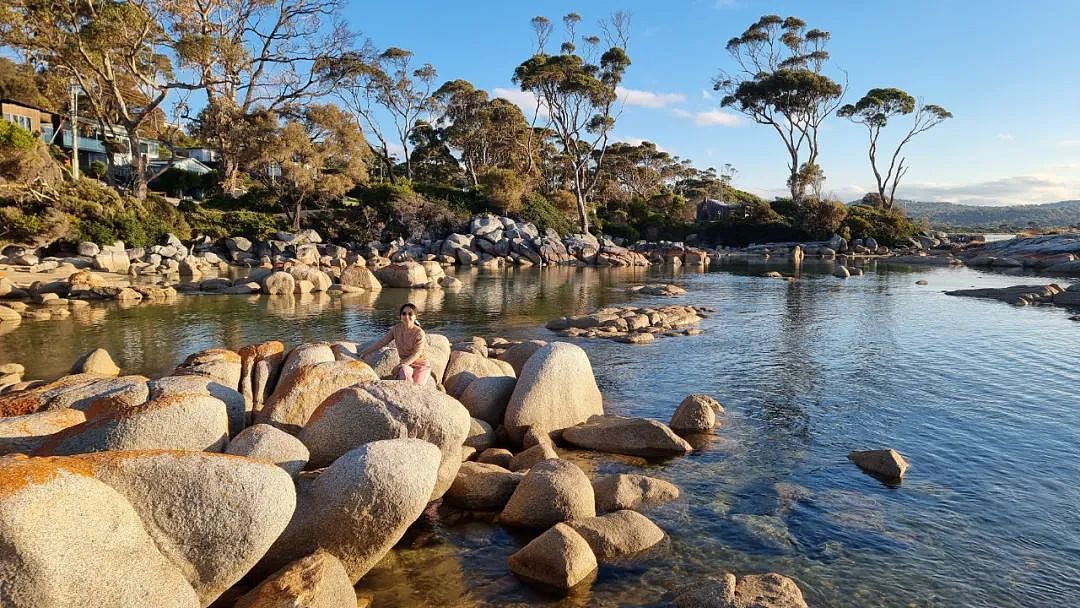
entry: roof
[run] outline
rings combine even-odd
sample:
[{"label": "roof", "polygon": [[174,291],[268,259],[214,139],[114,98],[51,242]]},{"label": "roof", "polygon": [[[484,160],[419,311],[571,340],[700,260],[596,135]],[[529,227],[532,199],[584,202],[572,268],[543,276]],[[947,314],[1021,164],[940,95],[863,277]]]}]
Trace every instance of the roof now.
[{"label": "roof", "polygon": [[156,160],[149,163],[150,167],[157,169],[170,166],[181,170],[203,175],[211,172],[213,169],[194,158],[177,158],[172,161],[166,160]]},{"label": "roof", "polygon": [[0,98],[0,103],[7,104],[17,105],[22,107],[31,109],[36,110],[40,112],[51,114],[57,113],[56,111],[50,110],[45,109],[17,100],[9,98]]}]

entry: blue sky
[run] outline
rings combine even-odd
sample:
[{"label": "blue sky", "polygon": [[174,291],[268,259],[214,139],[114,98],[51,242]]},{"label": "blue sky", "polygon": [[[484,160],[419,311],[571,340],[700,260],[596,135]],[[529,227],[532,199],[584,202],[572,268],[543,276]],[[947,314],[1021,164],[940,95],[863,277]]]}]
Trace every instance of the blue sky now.
[{"label": "blue sky", "polygon": [[[738,170],[735,185],[765,196],[783,194],[786,175],[784,150],[775,132],[719,107],[719,97],[711,92],[711,80],[722,66],[731,66],[724,44],[763,14],[797,15],[813,27],[831,31],[832,70],[840,78],[845,69],[850,85],[847,100],[854,101],[872,87],[895,86],[952,111],[955,117],[913,141],[906,149],[911,169],[897,197],[985,204],[1043,202],[1080,198],[1080,72],[1075,63],[1080,55],[1080,40],[1074,28],[1080,17],[1080,2],[925,1],[883,2],[709,0],[550,2],[414,1],[353,1],[347,12],[348,22],[380,48],[397,46],[413,50],[418,62],[431,62],[439,71],[440,81],[463,78],[488,91],[517,100],[522,96],[510,81],[514,68],[533,52],[530,18],[541,13],[557,23],[562,15],[575,10],[584,17],[578,33],[597,31],[596,21],[618,8],[631,13],[630,67],[622,84],[629,92],[615,138],[630,141],[645,139],[702,167],[732,163]],[[848,200],[873,189],[863,127],[833,118],[822,131],[822,164],[827,176],[825,190]]]}]

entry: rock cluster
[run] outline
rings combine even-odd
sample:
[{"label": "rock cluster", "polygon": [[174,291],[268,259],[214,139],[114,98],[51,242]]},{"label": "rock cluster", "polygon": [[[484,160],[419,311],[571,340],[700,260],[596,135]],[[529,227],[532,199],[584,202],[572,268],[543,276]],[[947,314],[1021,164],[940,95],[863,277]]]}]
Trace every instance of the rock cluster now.
[{"label": "rock cluster", "polygon": [[967,265],[976,267],[1013,268],[1034,268],[1047,273],[1075,274],[1080,271],[1080,234],[1076,233],[1061,234],[1018,238],[990,243],[969,249],[965,253]]},{"label": "rock cluster", "polygon": [[560,317],[547,322],[546,327],[570,337],[597,337],[638,344],[650,342],[658,336],[671,336],[694,335],[702,332],[697,325],[712,309],[702,307],[682,306],[664,306],[660,307],[607,307],[589,314],[570,317]]},{"label": "rock cluster", "polygon": [[1034,305],[1046,305],[1070,307],[1080,306],[1080,283],[1076,283],[1063,288],[1056,284],[1036,285],[1020,285],[1001,288],[981,288],[946,291],[947,295],[972,297],[998,300],[1019,306]]}]

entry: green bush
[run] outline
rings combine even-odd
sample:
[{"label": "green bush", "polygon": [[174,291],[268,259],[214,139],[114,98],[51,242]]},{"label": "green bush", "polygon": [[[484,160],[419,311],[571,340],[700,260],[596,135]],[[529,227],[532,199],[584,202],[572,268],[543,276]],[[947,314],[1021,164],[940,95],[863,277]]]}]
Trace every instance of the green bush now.
[{"label": "green bush", "polygon": [[494,168],[487,171],[480,175],[478,179],[481,189],[497,214],[511,214],[517,212],[521,206],[521,201],[526,189],[526,185],[522,178],[514,170]]},{"label": "green bush", "polygon": [[0,119],[0,148],[6,149],[25,150],[24,151],[33,149],[37,143],[38,139],[33,133],[17,124],[6,120]]},{"label": "green bush", "polygon": [[525,194],[522,198],[520,211],[517,215],[524,221],[533,223],[542,231],[550,228],[562,235],[572,232],[574,225],[564,212],[559,209],[546,198],[538,193],[533,192]]},{"label": "green bush", "polygon": [[491,210],[488,201],[475,190],[466,190],[451,185],[419,182],[413,184],[412,188],[417,193],[428,199],[437,199],[446,201],[448,207],[454,210],[470,214],[483,213]]},{"label": "green bush", "polygon": [[820,239],[827,239],[839,231],[848,214],[848,209],[842,202],[830,200],[820,200],[812,198],[805,201],[798,209],[798,224],[811,238]]},{"label": "green bush", "polygon": [[188,215],[188,221],[194,234],[209,236],[216,239],[231,236],[242,236],[256,240],[262,240],[285,228],[283,220],[273,215],[255,211],[240,210],[234,211],[221,211],[213,209],[201,208],[196,205],[196,209]]},{"label": "green bush", "polygon": [[851,239],[864,239],[870,237],[874,238],[879,244],[890,246],[897,246],[906,244],[909,239],[919,232],[919,226],[906,217],[901,210],[894,209],[888,210],[878,207],[857,204],[848,208],[848,214],[840,231],[847,230]]},{"label": "green bush", "polygon": [[[253,187],[240,196],[234,197],[219,192],[210,197],[203,203],[202,208],[213,209],[221,211],[248,211],[270,213],[281,212],[277,194],[261,187]],[[210,175],[217,176],[216,172]]]},{"label": "green bush", "polygon": [[99,180],[105,177],[109,168],[106,163],[101,161],[94,161],[90,164],[88,173],[92,177]]}]

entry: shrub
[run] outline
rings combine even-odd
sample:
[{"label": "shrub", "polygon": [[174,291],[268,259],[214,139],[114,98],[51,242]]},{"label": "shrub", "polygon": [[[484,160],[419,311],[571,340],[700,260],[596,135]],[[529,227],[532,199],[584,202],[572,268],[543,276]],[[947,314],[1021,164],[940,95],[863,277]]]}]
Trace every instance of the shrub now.
[{"label": "shrub", "polygon": [[491,211],[488,200],[475,190],[466,190],[451,185],[431,183],[413,183],[414,191],[428,199],[437,199],[445,201],[451,209],[471,214],[481,213]]},{"label": "shrub", "polygon": [[919,231],[919,226],[906,217],[901,210],[895,209],[886,210],[879,207],[873,207],[861,204],[850,206],[847,218],[842,226],[849,231],[851,239],[864,239],[870,237],[874,238],[879,244],[890,246],[898,246],[904,244]]},{"label": "shrub", "polygon": [[105,177],[108,170],[108,166],[105,162],[99,161],[93,161],[89,167],[88,174],[92,177],[99,180]]},{"label": "shrub", "polygon": [[193,233],[208,236],[215,239],[231,236],[241,236],[256,240],[263,240],[284,228],[284,222],[274,215],[256,211],[241,210],[231,211],[224,211],[209,209],[196,205],[196,210],[187,216]]},{"label": "shrub", "polygon": [[478,178],[481,189],[497,213],[503,214],[514,213],[520,209],[522,197],[526,189],[525,181],[513,170],[495,168],[482,173]]},{"label": "shrub", "polygon": [[33,133],[17,124],[6,120],[0,120],[0,148],[10,150],[20,150],[27,151],[32,149],[37,145],[38,139]]},{"label": "shrub", "polygon": [[522,220],[533,223],[542,231],[550,228],[561,235],[571,233],[574,225],[567,216],[567,214],[546,198],[538,193],[526,193],[522,198],[520,211],[518,214]]},{"label": "shrub", "polygon": [[798,225],[812,238],[828,239],[839,230],[848,214],[848,208],[839,201],[811,198],[803,202],[798,209],[799,219]]}]

